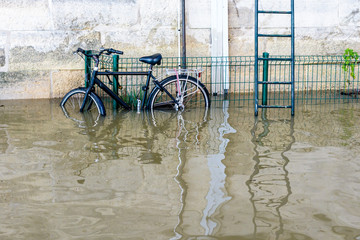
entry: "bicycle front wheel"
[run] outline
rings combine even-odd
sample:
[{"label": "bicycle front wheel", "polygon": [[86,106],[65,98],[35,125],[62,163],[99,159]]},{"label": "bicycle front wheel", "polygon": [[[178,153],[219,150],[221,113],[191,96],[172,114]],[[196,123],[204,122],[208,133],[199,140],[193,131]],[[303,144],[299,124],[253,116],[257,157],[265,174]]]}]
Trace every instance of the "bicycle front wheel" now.
[{"label": "bicycle front wheel", "polygon": [[96,94],[92,92],[89,93],[83,112],[80,112],[80,109],[83,103],[86,91],[86,88],[78,88],[72,90],[65,95],[60,104],[64,112],[65,116],[71,119],[80,124],[82,124],[85,122],[90,122],[95,123],[99,120],[100,116],[105,116],[105,109],[100,98]]},{"label": "bicycle front wheel", "polygon": [[[200,81],[193,77],[184,75],[179,75],[179,81],[177,80],[177,76],[171,76],[167,78],[160,82],[160,83],[165,90],[163,90],[157,87],[153,91],[149,99],[149,103],[148,108],[156,110],[170,110],[172,109],[181,110],[199,108],[207,108],[210,106],[210,102],[208,90],[206,88]],[[172,98],[168,95],[171,95],[178,103],[177,105]]]}]

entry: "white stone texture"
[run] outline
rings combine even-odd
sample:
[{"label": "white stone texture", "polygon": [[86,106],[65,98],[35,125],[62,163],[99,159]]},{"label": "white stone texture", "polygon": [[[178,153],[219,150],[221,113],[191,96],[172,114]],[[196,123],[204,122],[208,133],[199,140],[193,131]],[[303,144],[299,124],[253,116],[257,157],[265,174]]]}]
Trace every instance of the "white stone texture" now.
[{"label": "white stone texture", "polygon": [[210,28],[211,26],[211,10],[210,1],[208,0],[199,0],[197,1],[187,1],[186,3],[187,13],[188,27],[191,28]]},{"label": "white stone texture", "polygon": [[71,30],[76,31],[81,30],[92,29],[99,25],[116,27],[124,27],[135,24],[138,20],[138,13],[136,7],[135,1],[112,1],[114,0],[106,1],[82,1],[72,0],[68,1],[60,0],[53,0],[52,14],[55,29],[60,30]]},{"label": "white stone texture", "polygon": [[4,31],[40,31],[49,30],[52,28],[51,23],[51,14],[47,0],[28,0],[12,1],[8,0],[6,1],[1,1],[0,6],[0,30]]}]

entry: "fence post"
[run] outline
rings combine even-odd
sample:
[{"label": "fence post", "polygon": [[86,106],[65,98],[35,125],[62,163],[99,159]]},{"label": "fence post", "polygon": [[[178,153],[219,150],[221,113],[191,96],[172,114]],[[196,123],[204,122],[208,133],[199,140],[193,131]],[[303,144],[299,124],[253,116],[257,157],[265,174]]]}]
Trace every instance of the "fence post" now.
[{"label": "fence post", "polygon": [[[268,70],[269,66],[268,64],[268,60],[263,60],[263,81],[264,83],[268,81]],[[268,88],[267,84],[263,84],[262,91],[262,105],[267,105],[267,102]],[[263,54],[263,58],[269,58],[269,53],[265,52]]]},{"label": "fence post", "polygon": [[[85,64],[85,87],[88,87],[91,77],[91,58],[86,56],[85,57],[85,62],[84,60]],[[87,54],[91,54],[91,50],[86,50],[85,53]]]},{"label": "fence post", "polygon": [[[114,72],[118,72],[119,68],[118,69],[119,63],[119,55],[113,55],[113,64],[112,71]],[[117,94],[118,96],[118,76],[114,75],[113,76],[113,92]],[[113,101],[113,109],[116,109],[117,107],[117,103],[114,99]]]}]

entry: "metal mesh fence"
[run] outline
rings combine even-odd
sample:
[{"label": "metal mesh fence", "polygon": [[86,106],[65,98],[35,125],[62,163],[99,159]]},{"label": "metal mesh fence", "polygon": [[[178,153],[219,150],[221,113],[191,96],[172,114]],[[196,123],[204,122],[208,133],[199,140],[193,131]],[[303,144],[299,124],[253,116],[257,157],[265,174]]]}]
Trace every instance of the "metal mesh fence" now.
[{"label": "metal mesh fence", "polygon": [[[342,68],[344,61],[341,56],[297,56],[295,59],[295,104],[319,104],[333,102],[358,102],[360,70],[358,63],[355,68],[356,79],[349,78],[351,84],[346,84],[346,74]],[[254,66],[255,58],[252,56],[231,56],[218,58],[210,57],[192,57],[186,58],[186,67],[190,69],[193,68],[202,68],[203,71],[200,80],[207,88],[210,93],[212,102],[220,102],[225,99],[237,105],[242,105],[253,104],[254,96]],[[118,62],[114,60],[115,56],[103,56],[100,66],[100,71],[108,70],[113,71],[147,71],[149,66],[139,61],[138,58],[118,58]],[[267,101],[269,105],[289,105],[291,100],[291,85],[268,85],[268,90]],[[141,76],[118,76],[119,88],[119,95],[124,96],[131,94],[134,95],[139,94],[141,88],[145,83],[147,77]],[[269,61],[268,81],[290,81],[291,77],[291,63],[278,61]],[[153,73],[156,78],[160,81],[165,75],[165,69],[178,68],[179,64],[182,60],[175,57],[164,57],[160,66],[155,66]],[[112,84],[114,77],[110,77],[110,82],[107,77],[101,76],[103,83]],[[262,62],[259,62],[259,78],[263,77],[263,70]],[[85,69],[91,69],[92,61],[87,61]],[[262,93],[262,86],[259,86],[259,96],[261,99]],[[100,96],[105,97],[103,93],[97,92]]]}]

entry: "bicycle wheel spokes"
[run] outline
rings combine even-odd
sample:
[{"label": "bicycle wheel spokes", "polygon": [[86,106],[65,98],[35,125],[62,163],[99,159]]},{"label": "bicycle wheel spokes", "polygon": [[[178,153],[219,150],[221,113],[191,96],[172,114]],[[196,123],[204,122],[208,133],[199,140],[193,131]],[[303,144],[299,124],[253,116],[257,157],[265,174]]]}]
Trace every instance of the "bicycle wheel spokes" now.
[{"label": "bicycle wheel spokes", "polygon": [[[201,84],[195,79],[191,79],[183,78],[179,79],[180,83],[177,85],[177,79],[171,78],[162,82],[162,86],[167,90],[162,92],[159,88],[152,97],[150,102],[151,108],[158,109],[175,109],[179,108],[182,109],[195,108],[199,107],[201,108],[205,108],[209,106],[209,101],[208,97],[207,92]],[[178,102],[178,106],[176,106],[174,101],[169,97],[168,93],[175,98]],[[178,88],[179,84],[181,89],[181,94],[178,94],[179,90]]]},{"label": "bicycle wheel spokes", "polygon": [[203,108],[207,107],[207,104],[203,94],[197,82],[189,81],[185,79],[180,79],[181,84],[179,85],[182,86],[181,91],[181,97],[182,105],[183,103],[185,109],[191,108],[195,108],[199,107]]},{"label": "bicycle wheel spokes", "polygon": [[197,103],[200,107],[201,106],[201,102],[200,104],[201,98],[201,93],[198,87],[194,85],[188,86],[187,85],[182,88],[182,92],[181,96],[183,97],[183,103],[187,108],[195,105],[195,107]]},{"label": "bicycle wheel spokes", "polygon": [[[159,91],[154,100],[152,109],[153,108],[156,109],[167,110],[171,110],[175,108],[175,103],[168,94],[164,91]],[[165,86],[164,87],[168,93],[176,99],[178,94],[177,93],[177,88],[175,84],[169,84]]]}]

